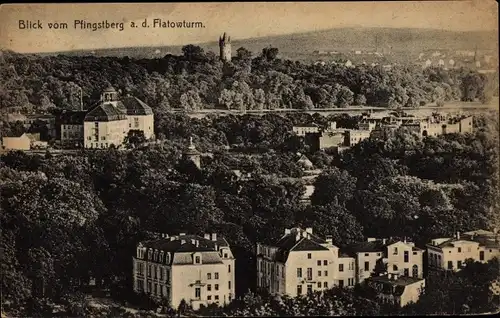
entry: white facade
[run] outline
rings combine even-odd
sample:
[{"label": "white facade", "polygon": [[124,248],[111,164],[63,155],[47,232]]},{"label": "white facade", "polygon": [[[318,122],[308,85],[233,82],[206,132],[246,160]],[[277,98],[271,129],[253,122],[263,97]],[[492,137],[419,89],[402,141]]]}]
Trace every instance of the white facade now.
[{"label": "white facade", "polygon": [[103,121],[90,122],[85,120],[84,124],[84,148],[108,148],[112,145],[117,147],[122,145],[126,136],[128,132],[128,123],[126,119],[121,120]]},{"label": "white facade", "polygon": [[150,114],[146,115],[127,115],[128,127],[127,131],[130,130],[139,130],[143,131],[146,139],[150,139],[154,137],[154,118],[153,114]]},{"label": "white facade", "polygon": [[[235,259],[228,244],[223,245],[224,239],[217,239],[216,234],[208,235],[204,238],[193,235],[186,235],[182,232],[179,236],[166,237],[161,240],[156,240],[140,243],[137,248],[137,255],[133,258],[134,268],[134,292],[144,292],[154,297],[166,299],[173,308],[177,308],[183,300],[195,310],[199,309],[200,305],[207,306],[211,303],[225,305],[232,301],[235,296]],[[207,250],[211,246],[214,250]]]},{"label": "white facade", "polygon": [[428,263],[431,268],[450,270],[456,271],[461,269],[465,264],[468,259],[485,263],[496,257],[500,257],[500,246],[498,242],[497,234],[492,232],[480,230],[478,231],[467,232],[461,235],[458,231],[454,238],[440,238],[434,239],[427,246],[427,251]]}]

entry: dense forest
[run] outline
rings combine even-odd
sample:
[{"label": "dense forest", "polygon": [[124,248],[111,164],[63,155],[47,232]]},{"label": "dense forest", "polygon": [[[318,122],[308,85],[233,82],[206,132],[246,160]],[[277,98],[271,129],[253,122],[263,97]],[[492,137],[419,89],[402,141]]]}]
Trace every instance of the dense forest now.
[{"label": "dense forest", "polygon": [[[422,139],[402,129],[388,135],[385,140],[365,140],[338,156],[323,152],[311,152],[302,139],[288,133],[295,123],[315,123],[326,126],[328,120],[336,120],[340,127],[353,125],[356,119],[345,115],[328,118],[303,114],[252,116],[209,116],[203,119],[192,119],[186,115],[164,113],[156,122],[156,131],[166,138],[163,143],[121,151],[113,149],[93,152],[85,151],[75,156],[28,155],[21,152],[11,152],[2,156],[0,165],[2,274],[2,303],[4,310],[16,316],[36,316],[52,311],[55,303],[62,305],[67,315],[78,316],[89,313],[85,298],[79,293],[92,276],[103,287],[110,288],[111,296],[132,303],[138,301],[131,291],[132,256],[137,242],[149,237],[150,232],[174,233],[185,232],[203,233],[216,231],[230,242],[236,258],[236,294],[241,296],[254,287],[255,263],[253,252],[256,242],[273,240],[281,236],[285,227],[312,226],[319,235],[332,235],[334,244],[340,246],[369,237],[409,237],[421,246],[431,238],[449,236],[456,232],[498,226],[498,148],[499,127],[497,118],[491,115],[475,116],[475,134],[452,134]],[[332,289],[327,296],[338,305],[313,298],[278,301],[249,293],[225,309],[225,314],[245,316],[278,313],[304,315],[381,313],[379,306],[367,301],[369,292]],[[490,295],[484,289],[492,271],[499,271],[497,263],[477,267],[472,275],[484,277],[481,281],[460,276],[436,279],[435,288],[413,310],[429,313],[449,312],[451,307],[457,313],[482,311],[487,307],[475,295]],[[323,173],[316,179],[310,207],[299,202],[305,189],[301,178],[304,169],[297,163],[297,152],[305,153]],[[212,157],[202,156],[202,170],[179,159],[190,135],[200,150],[212,152]],[[467,307],[458,308],[447,306],[458,291]],[[250,180],[238,179],[232,168],[254,173]],[[225,150],[224,145],[239,144],[243,150],[236,152]],[[124,314],[120,309],[114,308],[111,316]],[[447,290],[449,284],[455,284],[462,289]],[[318,303],[313,309],[303,304]],[[355,307],[361,302],[367,307]]]},{"label": "dense forest", "polygon": [[267,47],[255,55],[241,46],[231,62],[223,63],[212,51],[206,52],[198,46],[188,45],[183,47],[181,56],[168,55],[157,59],[137,59],[112,57],[74,56],[50,56],[24,55],[6,51],[0,53],[0,111],[45,112],[51,108],[80,109],[80,93],[82,94],[84,107],[87,108],[99,99],[100,93],[107,85],[112,85],[124,94],[133,94],[152,106],[157,115],[173,108],[189,111],[214,108],[229,109],[250,109],[254,110],[283,108],[304,109],[346,107],[352,105],[365,105],[385,107],[416,107],[430,103],[441,105],[450,101],[467,101],[480,100],[486,103],[494,94],[498,94],[496,75],[485,75],[464,68],[448,70],[437,68],[423,69],[419,66],[394,65],[392,69],[387,70],[379,66],[360,65],[352,68],[341,65],[312,65],[277,58],[279,52],[277,48]]}]

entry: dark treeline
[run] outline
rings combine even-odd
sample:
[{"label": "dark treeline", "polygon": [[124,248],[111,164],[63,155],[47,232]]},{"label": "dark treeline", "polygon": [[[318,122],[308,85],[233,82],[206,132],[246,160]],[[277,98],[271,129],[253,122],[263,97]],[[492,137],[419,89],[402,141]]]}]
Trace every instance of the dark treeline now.
[{"label": "dark treeline", "polygon": [[492,95],[497,93],[498,82],[495,76],[488,76],[462,68],[450,70],[431,68],[423,70],[419,67],[396,65],[388,71],[379,66],[374,67],[363,65],[353,68],[331,64],[323,66],[278,59],[278,48],[266,48],[254,57],[251,52],[243,48],[237,49],[237,56],[229,63],[222,63],[213,52],[205,52],[198,46],[188,45],[183,48],[183,56],[168,55],[160,59],[136,59],[112,57],[88,57],[22,55],[5,51],[0,56],[0,110],[7,111],[43,112],[54,107],[68,109],[80,109],[80,89],[85,107],[98,100],[101,90],[110,84],[125,94],[133,94],[152,106],[158,115],[171,108],[182,109],[187,111],[212,108],[233,109],[266,109],[285,108],[304,109],[345,107],[351,105],[366,105],[386,107],[416,107],[434,102],[440,105],[449,101],[469,101],[480,100],[486,103]]},{"label": "dark treeline", "polygon": [[[498,121],[492,115],[476,118],[474,134],[452,134],[422,139],[400,129],[383,141],[366,140],[338,156],[322,152],[309,152],[302,139],[286,134],[294,123],[311,122],[326,125],[327,118],[306,115],[234,116],[192,119],[184,115],[164,114],[158,122],[157,132],[167,136],[166,142],[125,152],[112,149],[85,153],[75,156],[31,156],[18,151],[2,155],[0,168],[1,216],[2,279],[3,307],[18,316],[32,316],[47,310],[48,301],[74,305],[75,293],[93,277],[112,290],[112,295],[119,299],[136,299],[131,294],[132,257],[137,242],[146,238],[149,231],[173,234],[181,232],[219,232],[232,244],[236,258],[237,294],[242,296],[249,288],[254,289],[255,265],[253,251],[256,242],[273,240],[281,236],[284,229],[297,225],[312,226],[319,235],[331,234],[335,245],[341,246],[370,237],[409,236],[419,244],[425,244],[430,238],[449,236],[456,232],[498,226]],[[301,205],[300,199],[305,189],[300,177],[303,172],[297,161],[296,151],[304,152],[323,173],[317,178],[311,206]],[[190,135],[198,148],[213,151],[213,158],[202,156],[202,171],[179,159]],[[232,143],[251,148],[268,148],[266,152],[259,151],[245,155],[217,149]],[[239,180],[231,170],[237,168],[254,173],[251,180]],[[361,296],[349,294],[342,296],[331,294],[353,304]],[[344,115],[335,118],[344,125],[350,125],[353,119]],[[241,315],[259,314],[239,307]],[[463,310],[480,311],[479,307],[473,304]],[[311,313],[320,315],[329,312],[327,308]]]}]

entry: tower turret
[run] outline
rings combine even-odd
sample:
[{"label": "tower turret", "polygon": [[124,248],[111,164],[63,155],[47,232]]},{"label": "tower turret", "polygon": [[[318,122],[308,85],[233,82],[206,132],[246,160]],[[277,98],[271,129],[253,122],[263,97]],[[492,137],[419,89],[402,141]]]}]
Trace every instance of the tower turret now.
[{"label": "tower turret", "polygon": [[110,86],[104,90],[101,94],[101,102],[106,104],[109,103],[116,107],[116,105],[118,101],[118,92],[111,86]]},{"label": "tower turret", "polygon": [[192,137],[190,137],[189,141],[189,145],[183,155],[184,160],[193,162],[198,168],[199,169],[201,169],[201,154],[197,151],[195,146],[193,143]]},{"label": "tower turret", "polygon": [[220,59],[223,61],[231,61],[231,38],[224,31],[224,33],[219,39],[220,55]]}]

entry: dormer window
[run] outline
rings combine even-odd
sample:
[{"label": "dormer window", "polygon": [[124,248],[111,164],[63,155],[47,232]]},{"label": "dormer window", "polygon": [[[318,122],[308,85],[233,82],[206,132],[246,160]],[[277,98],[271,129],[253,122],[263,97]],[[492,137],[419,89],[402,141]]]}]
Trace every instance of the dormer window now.
[{"label": "dormer window", "polygon": [[201,264],[202,262],[202,260],[201,253],[195,253],[193,256],[193,263],[196,264]]},{"label": "dormer window", "polygon": [[152,249],[149,249],[148,254],[148,260],[152,260]]}]

